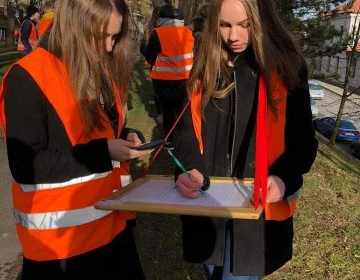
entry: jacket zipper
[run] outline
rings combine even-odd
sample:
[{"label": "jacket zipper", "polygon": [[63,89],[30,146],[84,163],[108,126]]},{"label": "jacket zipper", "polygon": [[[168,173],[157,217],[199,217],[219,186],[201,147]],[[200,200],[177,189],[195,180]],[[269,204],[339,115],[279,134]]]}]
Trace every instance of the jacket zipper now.
[{"label": "jacket zipper", "polygon": [[234,114],[233,119],[234,117],[234,123],[232,139],[232,145],[230,162],[230,166],[231,176],[233,175],[233,163],[234,153],[235,139],[237,124],[237,117],[236,119],[237,113],[237,91],[236,74],[236,70],[235,68],[233,73],[234,79],[234,87],[235,85],[234,92]]}]

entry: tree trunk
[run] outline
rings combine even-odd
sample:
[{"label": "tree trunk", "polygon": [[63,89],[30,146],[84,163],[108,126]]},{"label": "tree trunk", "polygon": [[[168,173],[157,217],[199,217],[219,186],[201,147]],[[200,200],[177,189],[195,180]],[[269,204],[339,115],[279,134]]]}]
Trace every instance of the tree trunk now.
[{"label": "tree trunk", "polygon": [[193,18],[197,15],[198,9],[198,8],[202,6],[202,4],[207,3],[210,1],[208,0],[179,0],[179,9],[180,7],[183,11],[185,16],[185,24],[188,25],[190,24]]},{"label": "tree trunk", "polygon": [[42,0],[30,0],[30,5],[33,5],[36,6],[40,11],[42,7]]},{"label": "tree trunk", "polygon": [[349,95],[348,96],[349,81],[351,70],[356,62],[356,61],[358,57],[354,54],[356,54],[356,50],[359,43],[360,37],[360,18],[356,16],[352,34],[351,42],[352,42],[350,47],[351,51],[348,52],[348,53],[345,78],[344,83],[344,87],[340,105],[336,119],[335,125],[329,143],[330,145],[334,146],[336,141],[336,137],[340,124],[346,100]]},{"label": "tree trunk", "polygon": [[6,36],[5,45],[7,46],[11,46],[15,44],[14,35],[15,17],[17,4],[17,0],[7,0],[7,13],[6,32]]}]

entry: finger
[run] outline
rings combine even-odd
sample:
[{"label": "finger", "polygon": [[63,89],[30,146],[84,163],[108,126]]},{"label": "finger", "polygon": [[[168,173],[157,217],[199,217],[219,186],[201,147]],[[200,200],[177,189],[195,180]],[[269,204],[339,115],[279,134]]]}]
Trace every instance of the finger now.
[{"label": "finger", "polygon": [[152,152],[154,151],[154,149],[148,150],[139,150],[131,149],[130,147],[129,151],[130,149],[129,153],[130,159],[132,159],[144,157],[148,155]]},{"label": "finger", "polygon": [[189,198],[195,198],[199,196],[199,191],[196,189],[192,189],[189,185],[184,183],[183,181],[179,180],[176,181],[176,187],[177,185],[178,189],[182,196]]},{"label": "finger", "polygon": [[134,143],[136,146],[142,144],[142,141],[141,140],[136,133],[129,133],[127,139],[128,140]]},{"label": "finger", "polygon": [[197,169],[193,169],[189,171],[189,174],[188,172],[190,178],[192,182],[196,182],[200,184],[201,185],[203,184],[204,178],[202,173],[200,173]]},{"label": "finger", "polygon": [[272,190],[271,188],[267,193],[266,199],[266,203],[274,203],[282,200],[282,198],[281,194],[277,192]]},{"label": "finger", "polygon": [[189,176],[189,173],[183,173],[179,175],[177,181],[181,182],[186,185],[187,185],[191,184],[191,180]]},{"label": "finger", "polygon": [[189,192],[189,188],[182,182],[181,181],[177,181],[176,184],[177,187],[182,196],[187,197],[188,197]]}]

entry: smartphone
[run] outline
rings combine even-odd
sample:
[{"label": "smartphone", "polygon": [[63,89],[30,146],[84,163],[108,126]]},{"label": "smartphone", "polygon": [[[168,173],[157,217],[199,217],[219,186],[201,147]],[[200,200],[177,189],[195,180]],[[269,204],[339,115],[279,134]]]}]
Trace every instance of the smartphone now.
[{"label": "smartphone", "polygon": [[138,146],[132,148],[138,150],[143,150],[154,149],[159,147],[165,144],[166,143],[168,143],[164,140],[157,140],[155,141],[144,143]]}]

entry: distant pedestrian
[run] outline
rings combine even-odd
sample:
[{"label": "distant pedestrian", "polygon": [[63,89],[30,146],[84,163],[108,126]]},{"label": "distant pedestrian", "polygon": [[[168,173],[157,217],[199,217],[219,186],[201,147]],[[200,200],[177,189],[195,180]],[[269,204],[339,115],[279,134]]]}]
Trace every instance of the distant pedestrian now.
[{"label": "distant pedestrian", "polygon": [[26,16],[22,23],[20,33],[20,37],[18,43],[17,50],[22,54],[27,54],[29,53],[36,47],[38,39],[38,33],[36,25],[40,17],[39,9],[35,6],[31,5],[29,5],[26,10],[27,15]]},{"label": "distant pedestrian", "polygon": [[43,14],[41,18],[38,22],[37,26],[38,30],[38,37],[41,38],[48,29],[51,28],[52,25],[55,12],[55,0],[49,0],[44,3],[42,8],[44,13]]},{"label": "distant pedestrian", "polygon": [[[143,37],[141,42],[140,49],[141,54],[146,55],[147,48],[148,42],[152,33],[156,27],[156,23],[159,17],[160,11],[160,6],[156,6],[153,10],[151,16],[145,29]],[[153,95],[154,99],[154,103],[156,111],[156,122],[161,125],[163,124],[163,119],[162,115],[161,104],[158,96],[156,92],[155,83],[156,82],[153,78],[152,81],[154,94]],[[144,64],[150,66],[150,72],[151,70],[151,65],[145,60]]]},{"label": "distant pedestrian", "polygon": [[[156,24],[157,26],[151,34],[146,51],[145,59],[151,66],[150,76],[155,82],[155,90],[161,103],[164,129],[166,134],[170,133],[171,128],[175,122],[176,118],[181,112],[186,94],[185,83],[189,76],[193,61],[193,50],[194,40],[191,29],[187,26],[184,26],[184,16],[182,11],[169,4],[161,6],[159,17]],[[167,139],[172,142],[173,134]]]}]

